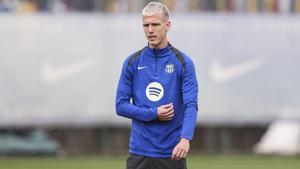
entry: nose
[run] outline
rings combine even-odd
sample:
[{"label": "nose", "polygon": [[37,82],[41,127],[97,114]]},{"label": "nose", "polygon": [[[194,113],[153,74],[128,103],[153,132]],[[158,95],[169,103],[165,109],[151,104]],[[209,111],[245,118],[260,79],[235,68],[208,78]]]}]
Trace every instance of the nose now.
[{"label": "nose", "polygon": [[149,25],[148,30],[149,33],[153,33],[154,29],[153,29],[152,25]]}]

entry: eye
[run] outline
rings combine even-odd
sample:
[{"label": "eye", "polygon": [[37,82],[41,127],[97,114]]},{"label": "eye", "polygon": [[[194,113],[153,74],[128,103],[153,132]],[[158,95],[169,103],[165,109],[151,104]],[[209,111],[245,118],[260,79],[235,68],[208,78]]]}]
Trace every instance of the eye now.
[{"label": "eye", "polygon": [[151,25],[155,27],[160,25],[160,23],[152,23]]},{"label": "eye", "polygon": [[149,27],[149,24],[143,24],[143,27]]}]

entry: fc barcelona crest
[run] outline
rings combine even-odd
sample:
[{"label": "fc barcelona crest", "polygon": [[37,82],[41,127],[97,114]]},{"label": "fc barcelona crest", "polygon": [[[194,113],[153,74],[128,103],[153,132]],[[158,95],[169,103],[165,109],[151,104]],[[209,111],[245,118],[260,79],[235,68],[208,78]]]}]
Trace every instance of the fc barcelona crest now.
[{"label": "fc barcelona crest", "polygon": [[172,73],[174,70],[174,64],[169,64],[167,65],[166,66],[166,72],[168,73]]}]

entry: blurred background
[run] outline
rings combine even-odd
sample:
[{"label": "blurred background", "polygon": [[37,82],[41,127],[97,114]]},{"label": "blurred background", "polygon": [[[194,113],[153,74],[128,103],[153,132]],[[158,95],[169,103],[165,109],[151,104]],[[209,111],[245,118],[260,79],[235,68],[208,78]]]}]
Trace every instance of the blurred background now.
[{"label": "blurred background", "polygon": [[[130,120],[115,115],[114,102],[117,84],[123,62],[126,57],[148,44],[142,31],[141,10],[150,0],[0,0],[0,161],[4,166],[6,157],[18,155],[52,155],[56,156],[89,155],[127,155],[130,127]],[[300,0],[162,0],[171,10],[172,29],[169,33],[169,39],[172,45],[188,54],[194,62],[200,87],[199,100],[199,112],[194,139],[191,145],[192,163],[199,161],[205,163],[208,157],[202,158],[202,154],[240,155],[247,154],[270,154],[294,156],[295,166],[299,166],[300,140],[300,79],[298,74],[300,70]],[[122,163],[114,168],[124,168]],[[200,168],[192,165],[191,168]],[[259,158],[253,160],[259,162]]]}]

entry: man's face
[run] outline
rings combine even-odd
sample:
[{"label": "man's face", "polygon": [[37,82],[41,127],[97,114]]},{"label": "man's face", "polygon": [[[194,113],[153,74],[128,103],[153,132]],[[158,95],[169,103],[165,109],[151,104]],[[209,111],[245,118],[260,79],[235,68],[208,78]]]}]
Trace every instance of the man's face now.
[{"label": "man's face", "polygon": [[170,21],[169,21],[162,16],[164,15],[158,14],[154,14],[156,15],[147,16],[143,16],[143,26],[145,34],[151,48],[164,48],[167,43],[167,32],[170,28]]}]

